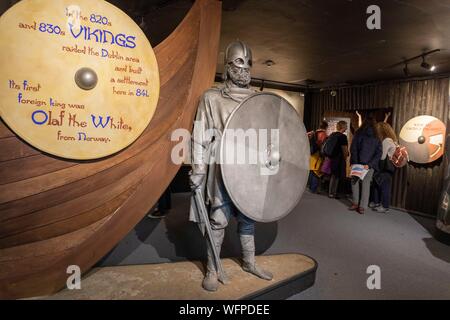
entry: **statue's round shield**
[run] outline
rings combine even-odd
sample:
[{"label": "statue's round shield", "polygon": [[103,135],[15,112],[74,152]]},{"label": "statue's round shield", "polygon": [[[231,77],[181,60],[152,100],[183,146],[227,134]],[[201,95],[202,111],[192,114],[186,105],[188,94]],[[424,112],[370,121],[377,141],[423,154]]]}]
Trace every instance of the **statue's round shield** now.
[{"label": "statue's round shield", "polygon": [[220,151],[221,171],[224,183],[230,197],[234,204],[244,215],[258,222],[270,222],[278,220],[287,215],[298,203],[306,187],[309,171],[310,147],[305,128],[303,123],[293,106],[283,98],[273,93],[256,93],[243,100],[233,111],[227,121],[222,138]]}]

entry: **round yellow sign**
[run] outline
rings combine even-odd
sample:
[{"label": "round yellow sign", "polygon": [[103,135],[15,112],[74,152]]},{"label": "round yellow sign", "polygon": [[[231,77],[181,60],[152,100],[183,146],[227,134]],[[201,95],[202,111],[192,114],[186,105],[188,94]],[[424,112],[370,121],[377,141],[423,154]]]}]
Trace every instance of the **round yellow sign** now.
[{"label": "round yellow sign", "polygon": [[6,123],[16,134],[35,147],[45,152],[61,157],[80,160],[100,158],[117,152],[134,142],[148,125],[155,111],[159,94],[159,76],[156,58],[150,44],[145,35],[129,16],[114,6],[102,0],[23,0],[4,13],[0,19],[0,64],[2,68],[0,75],[0,115]]}]

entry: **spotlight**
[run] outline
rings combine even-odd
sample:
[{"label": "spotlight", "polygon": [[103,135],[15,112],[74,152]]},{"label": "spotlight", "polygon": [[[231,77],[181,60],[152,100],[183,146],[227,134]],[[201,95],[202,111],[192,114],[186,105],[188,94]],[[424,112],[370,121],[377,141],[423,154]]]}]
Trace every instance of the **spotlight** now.
[{"label": "spotlight", "polygon": [[146,22],[145,21],[143,16],[142,15],[141,20],[139,24],[139,27],[143,30],[145,30],[147,26]]},{"label": "spotlight", "polygon": [[428,63],[424,61],[424,62],[421,63],[421,67],[429,70],[431,69],[431,67]]},{"label": "spotlight", "polygon": [[421,64],[421,67],[430,71],[433,71],[437,68],[433,65],[431,65],[425,61],[425,57],[423,56],[422,58],[423,60]]}]

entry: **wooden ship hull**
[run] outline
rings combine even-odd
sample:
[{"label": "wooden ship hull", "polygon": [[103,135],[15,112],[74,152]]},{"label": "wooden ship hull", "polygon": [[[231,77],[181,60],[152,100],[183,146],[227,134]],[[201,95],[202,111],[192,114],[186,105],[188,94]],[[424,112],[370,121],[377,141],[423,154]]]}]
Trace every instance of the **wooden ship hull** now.
[{"label": "wooden ship hull", "polygon": [[182,22],[172,34],[154,49],[160,70],[160,98],[152,121],[137,141],[118,154],[100,160],[80,162],[57,158],[30,147],[0,121],[0,298],[5,299],[48,295],[61,289],[66,285],[68,265],[78,265],[84,273],[114,247],[145,215],[158,199],[175,175],[179,167],[171,162],[171,149],[177,142],[171,142],[171,132],[178,128],[191,129],[199,97],[213,83],[219,42],[221,11],[221,2],[214,0],[197,0]]}]

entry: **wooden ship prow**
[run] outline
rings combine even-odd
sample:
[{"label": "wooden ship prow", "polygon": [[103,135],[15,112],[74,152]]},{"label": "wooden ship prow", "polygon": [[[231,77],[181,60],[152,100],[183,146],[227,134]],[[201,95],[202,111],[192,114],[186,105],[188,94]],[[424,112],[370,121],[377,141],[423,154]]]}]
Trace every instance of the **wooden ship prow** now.
[{"label": "wooden ship prow", "polygon": [[197,0],[181,23],[168,38],[154,48],[158,63],[160,76],[160,95],[156,111],[149,125],[138,139],[129,147],[114,155],[100,160],[84,161],[67,160],[46,154],[24,142],[1,121],[0,128],[0,298],[7,299],[48,295],[58,291],[66,285],[68,265],[78,265],[84,273],[113,248],[145,215],[155,203],[178,171],[179,167],[171,161],[171,149],[177,142],[171,142],[171,131],[180,128],[191,129],[199,97],[213,83],[218,52],[221,17],[221,2],[214,0]]}]

